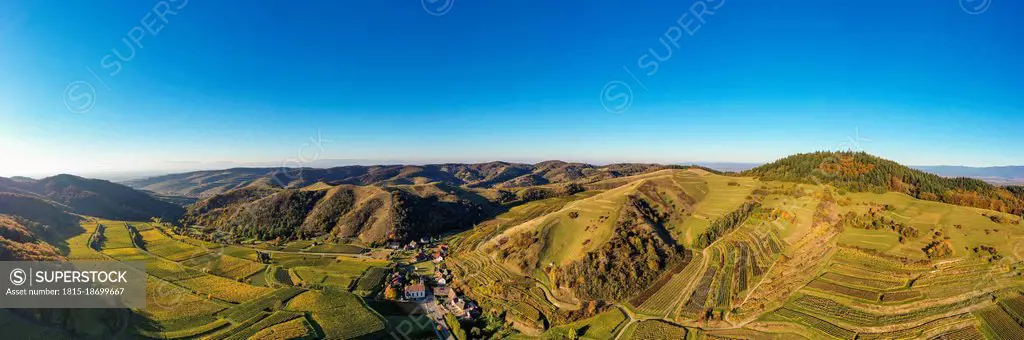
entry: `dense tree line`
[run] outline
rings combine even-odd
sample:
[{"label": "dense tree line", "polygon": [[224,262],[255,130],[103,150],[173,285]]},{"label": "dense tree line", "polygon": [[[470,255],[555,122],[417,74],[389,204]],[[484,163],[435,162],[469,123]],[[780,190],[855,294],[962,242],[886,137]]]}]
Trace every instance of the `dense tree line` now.
[{"label": "dense tree line", "polygon": [[1012,186],[1006,186],[1005,189],[1009,192],[1015,197],[1021,200],[1024,200],[1024,186],[1018,185],[1014,185]]},{"label": "dense tree line", "polygon": [[956,178],[946,178],[907,167],[892,161],[873,156],[863,152],[817,152],[794,155],[747,171],[743,174],[759,177],[764,180],[776,180],[793,182],[830,184],[842,189],[853,191],[882,193],[888,191],[902,192],[920,199],[939,201],[946,203],[983,208],[1017,214],[1024,214],[1024,201],[1019,194],[1013,194],[1023,189],[1001,188],[977,179],[960,177]]},{"label": "dense tree line", "polygon": [[747,201],[737,209],[717,219],[710,224],[705,231],[700,234],[694,242],[694,246],[700,248],[704,248],[710,245],[720,237],[739,226],[757,210],[760,206],[760,202],[756,201]]}]

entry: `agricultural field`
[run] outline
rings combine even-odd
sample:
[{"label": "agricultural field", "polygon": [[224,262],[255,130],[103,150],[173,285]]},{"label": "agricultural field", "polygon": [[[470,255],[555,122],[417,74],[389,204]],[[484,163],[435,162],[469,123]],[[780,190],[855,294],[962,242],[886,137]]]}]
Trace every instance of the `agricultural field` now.
[{"label": "agricultural field", "polygon": [[565,334],[569,331],[573,331],[583,339],[612,339],[624,328],[629,321],[628,316],[618,308],[611,308],[611,309],[587,319],[582,320],[548,330],[543,337],[556,337],[560,334]]},{"label": "agricultural field", "polygon": [[355,292],[369,295],[368,294],[378,290],[382,286],[384,278],[391,271],[386,268],[373,267],[366,270],[358,279],[353,291]]},{"label": "agricultural field", "polygon": [[322,327],[327,338],[346,339],[361,336],[382,330],[385,326],[383,318],[378,313],[370,311],[363,301],[351,293],[331,289],[322,291],[314,290],[305,292],[295,297],[287,304],[286,309],[299,312],[309,312],[316,323]]},{"label": "agricultural field", "polygon": [[68,250],[67,257],[72,260],[101,260],[106,258],[97,249],[90,245],[93,238],[97,236],[97,230],[99,223],[96,219],[91,218],[81,221],[80,226],[84,229],[83,233],[73,236],[67,240]]},{"label": "agricultural field", "polygon": [[983,333],[988,337],[995,339],[1024,339],[1024,327],[1021,326],[1021,320],[1016,319],[1000,307],[992,307],[976,312],[977,317],[981,320],[982,328]]},{"label": "agricultural field", "polygon": [[174,282],[201,295],[205,295],[226,301],[236,303],[241,303],[271,291],[267,288],[249,285],[244,283],[212,275],[205,275],[197,277]]},{"label": "agricultural field", "polygon": [[644,301],[640,306],[636,306],[637,310],[645,314],[658,315],[665,315],[675,310],[682,300],[682,298],[688,296],[692,288],[691,279],[704,264],[705,259],[702,252],[693,252],[693,258],[689,260],[684,269],[680,272],[671,276],[671,279],[667,282],[651,296]]},{"label": "agricultural field", "polygon": [[[224,339],[231,340],[243,340],[248,339],[263,331],[280,324],[295,320],[305,320],[303,313],[299,313],[284,311],[277,311],[244,328],[237,329]],[[315,330],[305,327],[306,325],[302,323],[301,328],[297,327],[289,330],[292,332],[306,331],[299,335],[315,334]]]},{"label": "agricultural field", "polygon": [[[282,266],[289,269],[292,274],[292,284],[316,284],[330,286],[343,289],[347,289],[359,280],[368,270],[385,267],[389,264],[384,261],[365,259],[358,259],[343,257],[316,257],[308,258],[300,257],[296,258],[291,255],[285,255],[283,260],[281,255],[273,259]],[[372,277],[368,278],[372,281]]]},{"label": "agricultural field", "polygon": [[311,324],[303,317],[299,317],[273,325],[269,327],[263,328],[251,336],[250,339],[283,340],[305,338],[315,334],[315,330]]},{"label": "agricultural field", "polygon": [[198,335],[227,325],[226,321],[218,319],[215,314],[227,308],[226,304],[203,297],[198,296],[185,289],[168,282],[150,277],[147,281],[147,308],[137,311],[138,315],[150,322],[142,325],[159,325],[159,327],[140,326],[137,331],[144,335],[158,337],[168,337],[174,334],[185,336]]},{"label": "agricultural field", "polygon": [[[292,287],[273,289],[243,283],[216,275],[240,278],[263,274],[267,265],[208,251],[201,241],[163,234],[159,228],[145,223],[128,222],[139,231],[142,249],[132,242],[124,222],[90,219],[82,219],[83,232],[68,239],[68,256],[73,259],[145,261],[147,269],[147,308],[131,311],[135,323],[125,330],[136,336],[150,338],[268,339],[317,338],[347,338],[383,331],[385,321],[357,296],[343,291],[324,293]],[[358,278],[364,282],[365,289],[379,284],[385,272],[383,267],[388,262],[359,259],[337,259],[330,257],[312,262],[304,258],[289,258],[283,262],[306,264],[323,264],[322,269],[336,275]],[[102,337],[109,331],[98,322],[102,314],[84,313],[76,332]],[[19,316],[2,314],[0,324],[14,330],[36,326],[23,322]],[[15,331],[29,338],[62,339],[61,333],[49,333],[45,327],[34,331]],[[93,249],[91,239],[102,233],[104,240],[98,250]],[[289,310],[289,306],[306,306],[310,313]],[[174,251],[196,251],[194,256],[178,256]],[[310,291],[295,303],[289,304],[297,296]],[[237,253],[254,253],[250,248]],[[97,321],[88,321],[93,315]]]},{"label": "agricultural field", "polygon": [[184,265],[207,273],[235,280],[239,279],[246,278],[264,270],[266,265],[238,258],[216,254],[208,254],[192,258],[183,262]]},{"label": "agricultural field", "polygon": [[638,322],[629,339],[638,340],[676,339],[685,339],[687,334],[686,328],[678,326],[659,320],[650,320]]},{"label": "agricultural field", "polygon": [[306,252],[317,253],[334,253],[353,254],[357,254],[361,253],[367,249],[358,245],[346,244],[337,244],[325,243],[312,246],[305,250]]},{"label": "agricultural field", "polygon": [[247,247],[233,246],[225,246],[217,250],[218,254],[244,259],[251,261],[258,261],[256,250]]},{"label": "agricultural field", "polygon": [[195,257],[201,256],[209,252],[207,249],[183,242],[166,236],[163,231],[157,228],[151,229],[139,232],[143,239],[145,249],[149,252],[172,261],[181,261]]},{"label": "agricultural field", "polygon": [[268,309],[281,309],[276,307],[283,306],[288,300],[306,291],[301,289],[292,287],[279,288],[272,292],[233,306],[218,315],[235,323],[240,323],[254,317]]},{"label": "agricultural field", "polygon": [[98,220],[97,223],[104,226],[103,236],[104,234],[103,249],[104,250],[123,248],[135,248],[135,244],[134,244],[126,226],[127,222],[121,221]]}]

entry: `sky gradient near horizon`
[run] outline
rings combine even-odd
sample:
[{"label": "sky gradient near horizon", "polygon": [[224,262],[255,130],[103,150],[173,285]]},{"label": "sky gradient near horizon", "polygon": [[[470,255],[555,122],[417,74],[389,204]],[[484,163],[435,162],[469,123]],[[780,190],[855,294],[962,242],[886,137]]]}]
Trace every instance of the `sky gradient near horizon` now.
[{"label": "sky gradient near horizon", "polygon": [[416,163],[504,160],[532,162],[550,159],[591,162],[766,162],[797,152],[854,148],[913,165],[1024,165],[1024,67],[1021,62],[1024,2],[1000,0],[882,1],[497,1],[447,0],[332,2],[308,1],[108,1],[5,1],[0,8],[0,176],[224,168],[233,165],[308,165],[331,159]]}]

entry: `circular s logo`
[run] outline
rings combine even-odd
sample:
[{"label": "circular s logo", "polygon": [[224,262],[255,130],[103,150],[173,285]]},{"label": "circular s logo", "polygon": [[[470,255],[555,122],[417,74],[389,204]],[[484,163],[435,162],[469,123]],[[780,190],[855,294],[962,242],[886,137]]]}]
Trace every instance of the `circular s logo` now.
[{"label": "circular s logo", "polygon": [[80,114],[85,113],[92,109],[95,104],[97,95],[95,89],[90,83],[81,80],[77,81],[74,81],[68,84],[63,94],[64,103],[66,108],[71,112]]},{"label": "circular s logo", "polygon": [[990,7],[992,0],[959,0],[959,4],[964,11],[969,14],[975,15],[983,13]]},{"label": "circular s logo", "polygon": [[19,268],[16,268],[10,272],[10,279],[11,283],[17,286],[24,284],[27,278],[25,271]]},{"label": "circular s logo", "polygon": [[600,101],[605,110],[611,113],[622,113],[629,109],[633,100],[633,92],[629,85],[621,81],[616,80],[607,83],[602,89],[600,93]]},{"label": "circular s logo", "polygon": [[434,16],[441,16],[449,12],[452,8],[455,0],[421,0],[421,4],[424,10],[428,13]]}]

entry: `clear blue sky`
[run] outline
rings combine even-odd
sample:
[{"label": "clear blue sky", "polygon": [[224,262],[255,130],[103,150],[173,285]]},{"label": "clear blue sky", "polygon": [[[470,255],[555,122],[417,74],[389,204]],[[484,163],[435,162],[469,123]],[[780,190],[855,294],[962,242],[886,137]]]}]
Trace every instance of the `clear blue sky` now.
[{"label": "clear blue sky", "polygon": [[[854,147],[908,164],[1024,165],[1024,70],[1021,62],[1024,1],[992,0],[981,14],[968,14],[957,0],[861,1],[710,1],[694,8],[716,12],[695,18],[692,1],[494,1],[458,0],[444,9],[442,1],[99,1],[3,1],[0,11],[0,175],[167,169],[256,163],[279,164],[288,159],[356,159],[413,162],[558,159],[597,162],[769,161],[796,152]],[[319,132],[327,141],[322,150],[301,147]],[[653,73],[651,52],[666,57]],[[82,86],[68,87],[72,81],[88,81],[95,93]],[[622,83],[632,91],[627,108]],[[962,0],[969,8],[983,1]],[[679,40],[661,43],[666,34]]]}]

